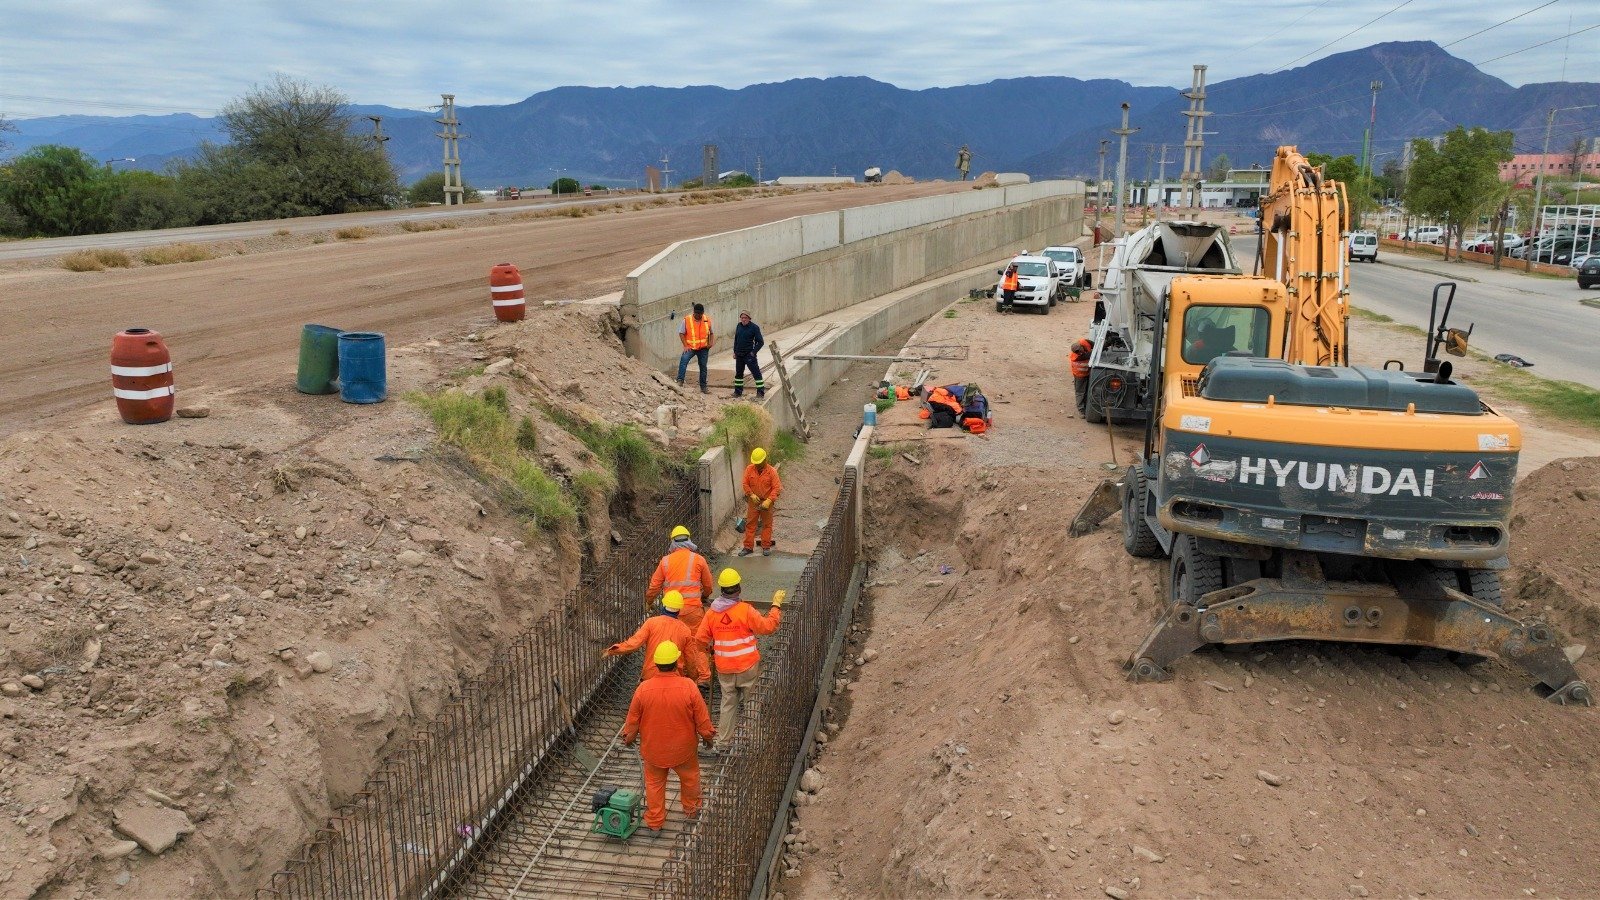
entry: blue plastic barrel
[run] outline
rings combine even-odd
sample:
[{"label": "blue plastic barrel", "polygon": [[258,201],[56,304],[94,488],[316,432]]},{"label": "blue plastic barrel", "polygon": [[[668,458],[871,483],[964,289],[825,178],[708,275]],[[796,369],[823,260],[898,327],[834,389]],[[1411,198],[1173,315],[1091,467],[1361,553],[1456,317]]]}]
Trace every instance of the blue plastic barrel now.
[{"label": "blue plastic barrel", "polygon": [[343,401],[358,404],[377,403],[386,400],[386,364],[384,334],[370,332],[343,332],[338,337],[338,375],[340,395]]}]

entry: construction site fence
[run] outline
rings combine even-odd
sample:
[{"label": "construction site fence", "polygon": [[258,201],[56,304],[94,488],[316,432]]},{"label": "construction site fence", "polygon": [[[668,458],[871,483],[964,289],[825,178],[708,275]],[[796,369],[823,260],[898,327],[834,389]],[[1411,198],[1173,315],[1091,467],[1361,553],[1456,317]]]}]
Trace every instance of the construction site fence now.
[{"label": "construction site fence", "polygon": [[651,893],[657,899],[731,900],[747,898],[758,880],[771,833],[792,790],[795,764],[801,757],[818,694],[829,689],[830,672],[825,663],[837,633],[848,626],[846,605],[858,578],[860,495],[856,488],[858,471],[846,468],[838,495],[822,533],[793,594],[783,608],[783,621],[772,642],[764,649],[758,681],[746,695],[726,759],[703,779],[704,805],[692,828],[680,836]]},{"label": "construction site fence", "polygon": [[604,647],[636,629],[644,611],[643,593],[673,525],[696,521],[702,495],[697,479],[690,473],[674,477],[646,515],[623,535],[620,543],[560,604],[493,658],[438,715],[388,757],[379,770],[257,894],[258,898],[388,898],[433,897],[450,892],[477,854],[492,843],[503,822],[502,814],[550,761],[572,745],[578,722],[619,662],[601,657]]}]

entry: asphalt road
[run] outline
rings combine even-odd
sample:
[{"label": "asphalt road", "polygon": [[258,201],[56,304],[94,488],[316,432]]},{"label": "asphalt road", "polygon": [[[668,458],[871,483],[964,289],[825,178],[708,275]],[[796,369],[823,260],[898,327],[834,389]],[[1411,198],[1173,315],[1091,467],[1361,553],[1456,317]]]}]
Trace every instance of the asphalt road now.
[{"label": "asphalt road", "polygon": [[376,211],[242,223],[26,240],[0,243],[0,263],[56,256],[85,249],[130,249],[164,245],[178,242],[238,240],[269,235],[283,228],[293,233],[325,231],[355,225],[376,225],[477,215],[500,211],[514,211],[528,207],[545,208],[613,203],[636,196],[632,194],[610,194],[589,198],[581,197],[570,200],[530,199],[518,201],[490,201],[449,208],[439,207]]},{"label": "asphalt road", "polygon": [[[1508,352],[1534,363],[1533,373],[1549,378],[1572,381],[1600,390],[1600,310],[1578,302],[1586,295],[1600,300],[1600,290],[1581,291],[1574,279],[1558,280],[1490,270],[1479,266],[1412,258],[1381,249],[1378,263],[1351,263],[1353,305],[1391,317],[1398,322],[1427,329],[1433,287],[1442,281],[1455,280],[1458,288],[1449,324],[1464,329],[1472,323],[1472,347],[1491,356]],[[1254,236],[1234,238],[1237,252],[1249,272],[1255,249]]]}]

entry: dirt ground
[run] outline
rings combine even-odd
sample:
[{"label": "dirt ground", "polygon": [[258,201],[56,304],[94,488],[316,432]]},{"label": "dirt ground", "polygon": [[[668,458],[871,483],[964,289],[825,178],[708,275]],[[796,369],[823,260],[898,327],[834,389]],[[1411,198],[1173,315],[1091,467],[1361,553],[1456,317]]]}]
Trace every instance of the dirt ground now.
[{"label": "dirt ground", "polygon": [[[1084,424],[1072,411],[1065,348],[1087,328],[1090,304],[1059,306],[1048,316],[1002,317],[980,300],[955,304],[955,318],[934,317],[917,340],[971,342],[968,360],[937,363],[936,383],[975,380],[995,402],[995,428],[982,437],[935,437],[914,427],[909,403],[883,414],[880,432],[893,454],[876,453],[869,481],[872,572],[817,761],[821,790],[800,794],[780,889],[787,897],[1340,896],[1595,896],[1600,878],[1588,847],[1600,826],[1600,710],[1558,707],[1535,697],[1524,674],[1493,661],[1468,668],[1442,658],[1328,644],[1290,643],[1197,653],[1181,661],[1171,684],[1131,685],[1121,667],[1152,625],[1165,592],[1166,563],[1126,555],[1114,522],[1073,541],[1065,525],[1113,455],[1121,464],[1137,433]],[[1517,503],[1507,606],[1518,616],[1542,615],[1575,644],[1600,644],[1600,569],[1591,552],[1600,531],[1600,458],[1548,461],[1576,452],[1594,458],[1597,436],[1523,419],[1526,457]],[[1410,340],[1358,322],[1353,340],[1363,356],[1418,355]],[[1591,684],[1600,683],[1600,666],[1587,656],[1577,666]]]},{"label": "dirt ground", "polygon": [[162,332],[171,350],[180,395],[280,379],[293,370],[301,325],[311,323],[386,333],[392,347],[455,333],[466,320],[490,321],[487,280],[489,267],[508,260],[521,268],[530,304],[592,297],[622,289],[625,274],[674,241],[815,212],[970,189],[950,182],[805,192],[736,202],[624,210],[585,217],[502,221],[492,226],[374,236],[192,263],[84,273],[24,266],[0,272],[0,290],[16,341],[0,365],[0,434],[39,425],[46,417],[108,396],[106,363],[110,338],[119,329],[137,325]]}]

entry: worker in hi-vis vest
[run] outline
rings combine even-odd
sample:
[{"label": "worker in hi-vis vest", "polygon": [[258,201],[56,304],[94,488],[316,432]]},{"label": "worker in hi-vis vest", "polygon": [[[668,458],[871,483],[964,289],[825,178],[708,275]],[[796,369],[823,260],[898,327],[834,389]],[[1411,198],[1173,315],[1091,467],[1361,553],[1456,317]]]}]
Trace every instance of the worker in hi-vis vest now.
[{"label": "worker in hi-vis vest", "polygon": [[716,752],[725,752],[731,741],[744,694],[758,680],[760,655],[756,636],[774,633],[781,623],[781,608],[786,596],[786,591],[776,590],[772,598],[770,612],[763,616],[741,597],[741,577],[735,569],[724,568],[717,579],[722,593],[710,606],[696,634],[696,643],[711,650],[721,691]]},{"label": "worker in hi-vis vest", "polygon": [[692,315],[684,319],[680,325],[679,332],[683,350],[678,367],[677,384],[683,387],[690,358],[697,359],[699,367],[699,385],[701,393],[709,393],[707,385],[707,369],[709,353],[715,340],[710,318],[705,314],[704,304],[694,303],[692,309]]}]

